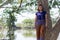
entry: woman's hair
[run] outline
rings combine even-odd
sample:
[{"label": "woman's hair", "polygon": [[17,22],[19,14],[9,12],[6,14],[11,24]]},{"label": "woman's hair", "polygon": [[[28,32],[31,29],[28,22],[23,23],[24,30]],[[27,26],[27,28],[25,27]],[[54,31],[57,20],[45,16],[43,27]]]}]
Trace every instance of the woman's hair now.
[{"label": "woman's hair", "polygon": [[39,3],[38,8],[37,10],[40,11],[39,8],[39,6],[42,6],[42,11],[44,11],[44,9],[41,3],[40,5]]}]

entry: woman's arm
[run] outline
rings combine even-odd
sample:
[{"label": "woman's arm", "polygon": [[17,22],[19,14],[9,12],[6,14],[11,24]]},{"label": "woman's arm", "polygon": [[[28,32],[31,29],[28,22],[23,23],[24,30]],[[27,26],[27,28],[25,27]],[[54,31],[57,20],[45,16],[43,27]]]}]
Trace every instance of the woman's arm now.
[{"label": "woman's arm", "polygon": [[35,27],[36,29],[36,26],[37,16],[35,16],[35,25],[34,23]]},{"label": "woman's arm", "polygon": [[37,16],[35,16],[35,23],[37,20]]}]

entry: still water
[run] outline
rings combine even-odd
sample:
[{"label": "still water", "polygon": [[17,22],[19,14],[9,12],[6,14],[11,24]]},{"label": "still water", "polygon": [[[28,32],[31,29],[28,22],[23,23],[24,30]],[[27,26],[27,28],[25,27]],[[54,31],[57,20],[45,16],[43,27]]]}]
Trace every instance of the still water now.
[{"label": "still water", "polygon": [[[24,30],[18,30],[16,31],[15,32],[15,40],[36,40],[36,36],[32,36],[28,37],[24,36],[23,33],[28,31]],[[34,30],[33,33],[35,35],[36,33]],[[26,33],[26,35],[27,35],[27,34]]]},{"label": "still water", "polygon": [[[15,40],[36,40],[36,31],[33,31],[33,32],[35,36],[35,37],[30,36],[32,37],[26,37],[22,34],[27,31],[23,30],[18,30],[16,31],[15,32],[15,38],[16,36]],[[58,40],[60,40],[60,32],[59,35],[57,39]]]},{"label": "still water", "polygon": [[[15,40],[36,40],[36,31],[34,30],[16,30],[14,34],[15,34]],[[59,35],[57,39],[58,40],[60,40],[60,32]],[[4,32],[5,36],[7,33],[5,30]],[[2,38],[5,39],[9,39],[7,38]],[[24,33],[25,35],[26,36],[23,35]],[[28,33],[28,34],[27,35],[27,33]],[[1,40],[1,39],[0,38],[0,40]]]}]

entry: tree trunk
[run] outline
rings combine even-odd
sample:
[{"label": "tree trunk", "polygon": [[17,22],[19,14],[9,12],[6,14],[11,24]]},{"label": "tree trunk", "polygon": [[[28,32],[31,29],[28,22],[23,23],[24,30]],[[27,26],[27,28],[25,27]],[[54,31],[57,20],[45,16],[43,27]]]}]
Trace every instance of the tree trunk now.
[{"label": "tree trunk", "polygon": [[55,26],[52,30],[52,31],[51,35],[52,33],[51,40],[57,40],[58,34],[59,36],[60,28],[60,19],[59,19]]},{"label": "tree trunk", "polygon": [[43,5],[44,9],[47,13],[47,20],[48,18],[47,23],[48,28],[46,30],[45,36],[45,40],[57,40],[57,39],[59,32],[60,28],[59,30],[60,27],[59,26],[60,20],[58,21],[54,28],[52,28],[52,22],[51,20],[50,13],[48,4],[48,0],[38,0],[38,5],[41,4]]}]

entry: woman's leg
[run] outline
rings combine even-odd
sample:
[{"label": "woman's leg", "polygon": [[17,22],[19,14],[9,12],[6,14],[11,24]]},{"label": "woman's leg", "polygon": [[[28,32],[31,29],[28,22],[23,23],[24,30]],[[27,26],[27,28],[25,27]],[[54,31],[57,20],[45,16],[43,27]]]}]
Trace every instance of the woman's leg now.
[{"label": "woman's leg", "polygon": [[45,26],[43,25],[41,25],[40,34],[40,40],[44,40],[45,36],[44,33],[45,35]]},{"label": "woman's leg", "polygon": [[36,32],[37,40],[40,40],[40,25],[38,26],[36,26]]}]

